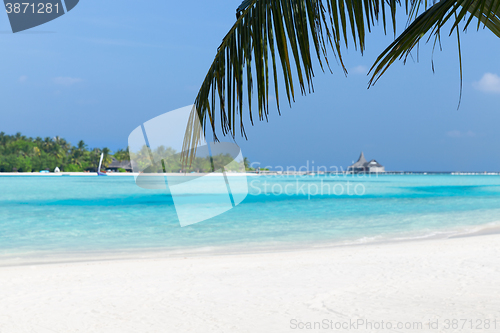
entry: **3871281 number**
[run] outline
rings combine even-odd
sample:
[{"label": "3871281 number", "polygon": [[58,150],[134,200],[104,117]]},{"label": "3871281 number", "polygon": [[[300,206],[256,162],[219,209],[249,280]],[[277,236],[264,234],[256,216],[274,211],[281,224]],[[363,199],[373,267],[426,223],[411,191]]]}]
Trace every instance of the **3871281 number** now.
[{"label": "3871281 number", "polygon": [[33,3],[6,3],[6,12],[9,14],[13,13],[18,14],[30,13],[37,14],[42,14],[47,13],[49,14],[54,12],[57,13],[59,12],[59,4],[45,3],[39,3],[36,5]]},{"label": "3871281 number", "polygon": [[449,330],[447,329],[460,330],[466,329],[475,330],[491,330],[489,329],[497,330],[497,320],[495,319],[492,320],[488,319],[475,319],[477,320],[469,319],[445,319],[444,322],[444,329]]}]

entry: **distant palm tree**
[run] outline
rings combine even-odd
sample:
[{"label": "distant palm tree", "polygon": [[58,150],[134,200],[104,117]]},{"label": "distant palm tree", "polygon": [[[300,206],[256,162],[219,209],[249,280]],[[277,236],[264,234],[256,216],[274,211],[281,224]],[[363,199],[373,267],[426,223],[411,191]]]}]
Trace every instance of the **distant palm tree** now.
[{"label": "distant palm tree", "polygon": [[53,145],[53,141],[52,138],[48,137],[46,137],[43,142],[42,145],[44,149],[46,152],[50,152],[51,149]]},{"label": "distant palm tree", "polygon": [[87,148],[87,146],[83,140],[80,140],[77,145],[78,150],[83,151]]},{"label": "distant palm tree", "polygon": [[[362,53],[365,49],[365,38],[374,26],[381,22],[385,32],[389,22],[396,37],[396,12],[404,7],[408,18],[407,28],[378,57],[370,70],[371,76],[368,85],[373,85],[397,59],[406,59],[423,38],[425,42],[432,38],[435,46],[440,43],[441,32],[447,22],[451,23],[446,33],[456,33],[458,39],[461,75],[460,31],[467,29],[473,19],[477,18],[477,28],[483,25],[500,38],[500,0],[444,0],[432,2],[417,0],[244,0],[236,11],[237,20],[222,41],[195,100],[195,110],[202,125],[193,120],[185,134],[184,149],[195,147],[199,139],[208,128],[217,140],[217,132],[235,137],[237,130],[246,138],[243,119],[244,104],[248,105],[248,113],[252,125],[255,118],[267,119],[269,112],[269,94],[274,92],[279,113],[279,85],[284,85],[288,103],[294,101],[298,84],[302,95],[313,91],[313,58],[318,59],[321,69],[330,68],[327,44],[346,75],[342,52],[351,44]],[[251,100],[256,86],[258,114],[253,114]],[[270,86],[270,76],[274,82],[274,88]]]},{"label": "distant palm tree", "polygon": [[66,154],[66,153],[63,148],[59,145],[54,143],[51,147],[51,155],[55,157],[55,158],[59,160],[64,158]]},{"label": "distant palm tree", "polygon": [[248,158],[246,157],[245,156],[243,161],[245,169],[247,171],[253,171],[253,168],[251,168],[251,164]]},{"label": "distant palm tree", "polygon": [[5,133],[4,132],[0,132],[0,145],[5,145],[9,139],[9,136],[5,135]]},{"label": "distant palm tree", "polygon": [[121,162],[130,160],[128,148],[126,150],[120,149],[117,150],[113,155],[115,159]]},{"label": "distant palm tree", "polygon": [[63,149],[66,153],[71,147],[71,144],[65,140],[65,139],[58,136],[57,135],[54,139],[54,142],[60,146],[62,150]]}]

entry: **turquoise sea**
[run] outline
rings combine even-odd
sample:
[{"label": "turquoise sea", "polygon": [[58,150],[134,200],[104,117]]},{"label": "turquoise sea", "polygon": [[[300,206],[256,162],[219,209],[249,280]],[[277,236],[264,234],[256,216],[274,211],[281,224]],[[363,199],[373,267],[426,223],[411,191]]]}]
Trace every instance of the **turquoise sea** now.
[{"label": "turquoise sea", "polygon": [[[338,176],[256,176],[248,178],[249,194],[242,203],[230,211],[203,222],[184,227],[180,226],[171,196],[166,190],[147,190],[136,186],[133,177],[88,177],[0,176],[0,260],[15,261],[31,258],[65,257],[93,255],[100,253],[135,254],[143,252],[168,251],[174,254],[193,252],[228,251],[251,251],[306,246],[319,246],[431,237],[446,237],[453,234],[470,232],[487,226],[496,226],[500,219],[500,176],[485,175],[481,176],[428,175]],[[322,187],[324,194],[315,190],[309,194],[307,188],[314,189]],[[328,193],[327,188],[335,189],[335,193]]]}]

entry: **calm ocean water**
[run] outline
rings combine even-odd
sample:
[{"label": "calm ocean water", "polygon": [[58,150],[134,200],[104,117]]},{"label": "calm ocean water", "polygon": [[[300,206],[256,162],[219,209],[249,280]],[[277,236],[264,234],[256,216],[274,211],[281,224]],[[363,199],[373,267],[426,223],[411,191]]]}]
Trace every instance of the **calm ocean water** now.
[{"label": "calm ocean water", "polygon": [[[487,225],[496,225],[500,218],[500,176],[476,176],[397,175],[359,178],[355,176],[342,177],[324,176],[291,177],[248,177],[250,194],[239,206],[221,215],[200,223],[181,228],[179,224],[171,195],[163,190],[147,190],[136,186],[132,177],[0,177],[0,259],[47,254],[73,254],[148,250],[205,251],[218,248],[249,249],[320,245],[336,243],[356,243],[394,239],[416,238],[462,232]],[[307,187],[314,189],[323,187],[323,194],[307,195]],[[281,193],[286,188],[287,194]]]}]

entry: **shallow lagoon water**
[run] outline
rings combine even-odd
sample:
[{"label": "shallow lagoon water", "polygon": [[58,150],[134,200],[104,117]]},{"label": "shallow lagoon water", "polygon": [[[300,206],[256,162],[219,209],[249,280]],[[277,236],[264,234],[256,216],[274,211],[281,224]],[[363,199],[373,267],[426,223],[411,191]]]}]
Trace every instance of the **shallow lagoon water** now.
[{"label": "shallow lagoon water", "polygon": [[148,250],[175,251],[209,250],[214,248],[251,249],[362,243],[368,242],[443,236],[472,231],[487,226],[495,226],[500,219],[500,176],[408,175],[352,176],[324,176],[256,176],[248,178],[249,194],[243,202],[230,211],[206,221],[185,227],[180,227],[171,195],[166,190],[147,190],[136,186],[132,177],[0,177],[0,256],[6,257],[54,253],[74,254]]}]

